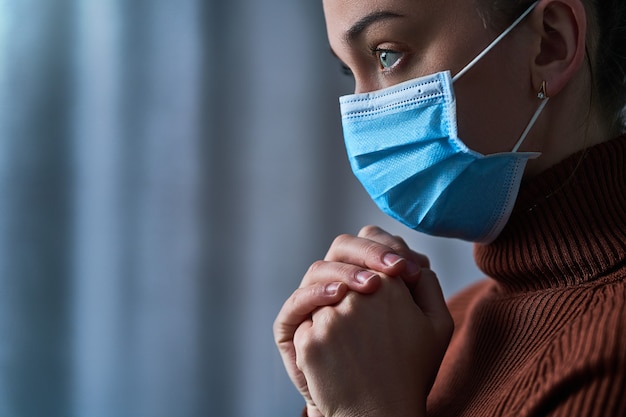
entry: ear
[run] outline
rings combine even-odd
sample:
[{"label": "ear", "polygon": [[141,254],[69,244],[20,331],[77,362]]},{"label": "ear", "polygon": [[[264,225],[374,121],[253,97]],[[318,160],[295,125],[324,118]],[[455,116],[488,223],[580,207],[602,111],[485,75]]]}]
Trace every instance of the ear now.
[{"label": "ear", "polygon": [[538,93],[542,82],[546,82],[547,87],[546,91],[548,96],[555,96],[562,90],[577,72],[584,61],[586,52],[585,46],[586,34],[586,12],[581,0],[540,0],[530,17],[532,26],[537,36],[539,46],[531,64],[533,86]]}]

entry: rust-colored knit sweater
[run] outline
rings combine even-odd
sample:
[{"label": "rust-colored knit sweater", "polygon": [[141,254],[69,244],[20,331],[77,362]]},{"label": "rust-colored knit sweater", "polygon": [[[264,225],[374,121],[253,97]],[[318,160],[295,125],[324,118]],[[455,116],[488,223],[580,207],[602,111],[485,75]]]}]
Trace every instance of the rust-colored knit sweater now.
[{"label": "rust-colored knit sweater", "polygon": [[475,246],[475,257],[479,266],[490,278],[475,284],[452,299],[449,304],[456,323],[455,333],[428,401],[428,417],[560,416],[565,417],[618,417],[626,415],[626,135],[574,155],[523,185],[513,214],[505,229],[494,243]]}]

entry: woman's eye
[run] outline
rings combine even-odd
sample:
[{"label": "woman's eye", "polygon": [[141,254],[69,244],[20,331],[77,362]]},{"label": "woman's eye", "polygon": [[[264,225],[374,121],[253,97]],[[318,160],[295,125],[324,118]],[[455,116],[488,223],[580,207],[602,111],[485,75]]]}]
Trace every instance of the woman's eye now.
[{"label": "woman's eye", "polygon": [[390,50],[378,49],[380,50],[376,50],[376,55],[379,61],[381,69],[389,69],[393,67],[402,57],[402,53]]}]

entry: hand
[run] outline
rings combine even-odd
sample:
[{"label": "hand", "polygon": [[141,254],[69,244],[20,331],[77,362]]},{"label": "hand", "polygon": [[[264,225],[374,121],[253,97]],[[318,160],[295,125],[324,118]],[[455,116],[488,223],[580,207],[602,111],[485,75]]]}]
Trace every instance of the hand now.
[{"label": "hand", "polygon": [[296,360],[305,377],[313,406],[307,408],[309,415],[340,416],[410,416],[425,415],[425,403],[452,332],[452,320],[447,310],[435,273],[423,269],[421,278],[412,292],[399,279],[383,278],[381,287],[375,293],[367,295],[350,292],[336,305],[319,309],[297,329],[294,338]]},{"label": "hand", "polygon": [[349,290],[365,294],[373,292],[380,286],[381,278],[377,272],[384,273],[390,276],[400,276],[408,283],[416,283],[420,275],[420,266],[428,267],[428,258],[410,250],[404,241],[387,233],[376,227],[369,226],[362,229],[358,236],[343,235],[335,239],[324,260],[314,263],[304,277],[300,286],[285,303],[274,323],[274,332],[275,340],[283,359],[288,374],[307,402],[310,417],[318,415],[310,396],[305,378],[295,364],[296,357],[293,342],[294,333],[300,324],[309,319],[311,315],[318,307],[332,305],[340,301]]},{"label": "hand", "polygon": [[276,344],[282,357],[285,368],[292,381],[307,403],[308,417],[324,417],[317,410],[309,392],[306,379],[296,364],[296,354],[293,342],[294,335],[298,327],[305,321],[310,319],[312,312],[320,306],[327,306],[339,302],[345,295],[349,288],[365,292],[374,290],[380,283],[380,278],[376,276],[363,283],[353,282],[347,284],[343,282],[320,282],[296,290],[284,304],[274,323],[273,329]]},{"label": "hand", "polygon": [[362,228],[356,237],[349,235],[342,235],[336,238],[325,257],[325,261],[334,262],[339,262],[373,270],[391,276],[398,276],[409,284],[417,282],[419,278],[421,268],[430,268],[430,262],[426,256],[411,250],[404,240],[398,236],[393,236],[379,227],[370,225]]}]

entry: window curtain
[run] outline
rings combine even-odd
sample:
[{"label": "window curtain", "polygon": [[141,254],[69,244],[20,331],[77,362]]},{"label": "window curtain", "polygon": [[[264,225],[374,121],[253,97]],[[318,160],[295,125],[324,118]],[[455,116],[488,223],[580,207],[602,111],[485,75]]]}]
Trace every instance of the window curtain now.
[{"label": "window curtain", "polygon": [[380,215],[350,173],[341,138],[337,96],[351,91],[351,81],[342,76],[326,42],[321,3],[242,0],[0,0],[0,416],[172,417],[290,416],[299,414],[303,403],[287,378],[270,332],[274,317],[311,262],[322,257],[335,236],[374,222],[406,238],[415,248],[429,255],[448,295],[480,275],[471,261],[471,249],[467,243],[423,237]]}]

